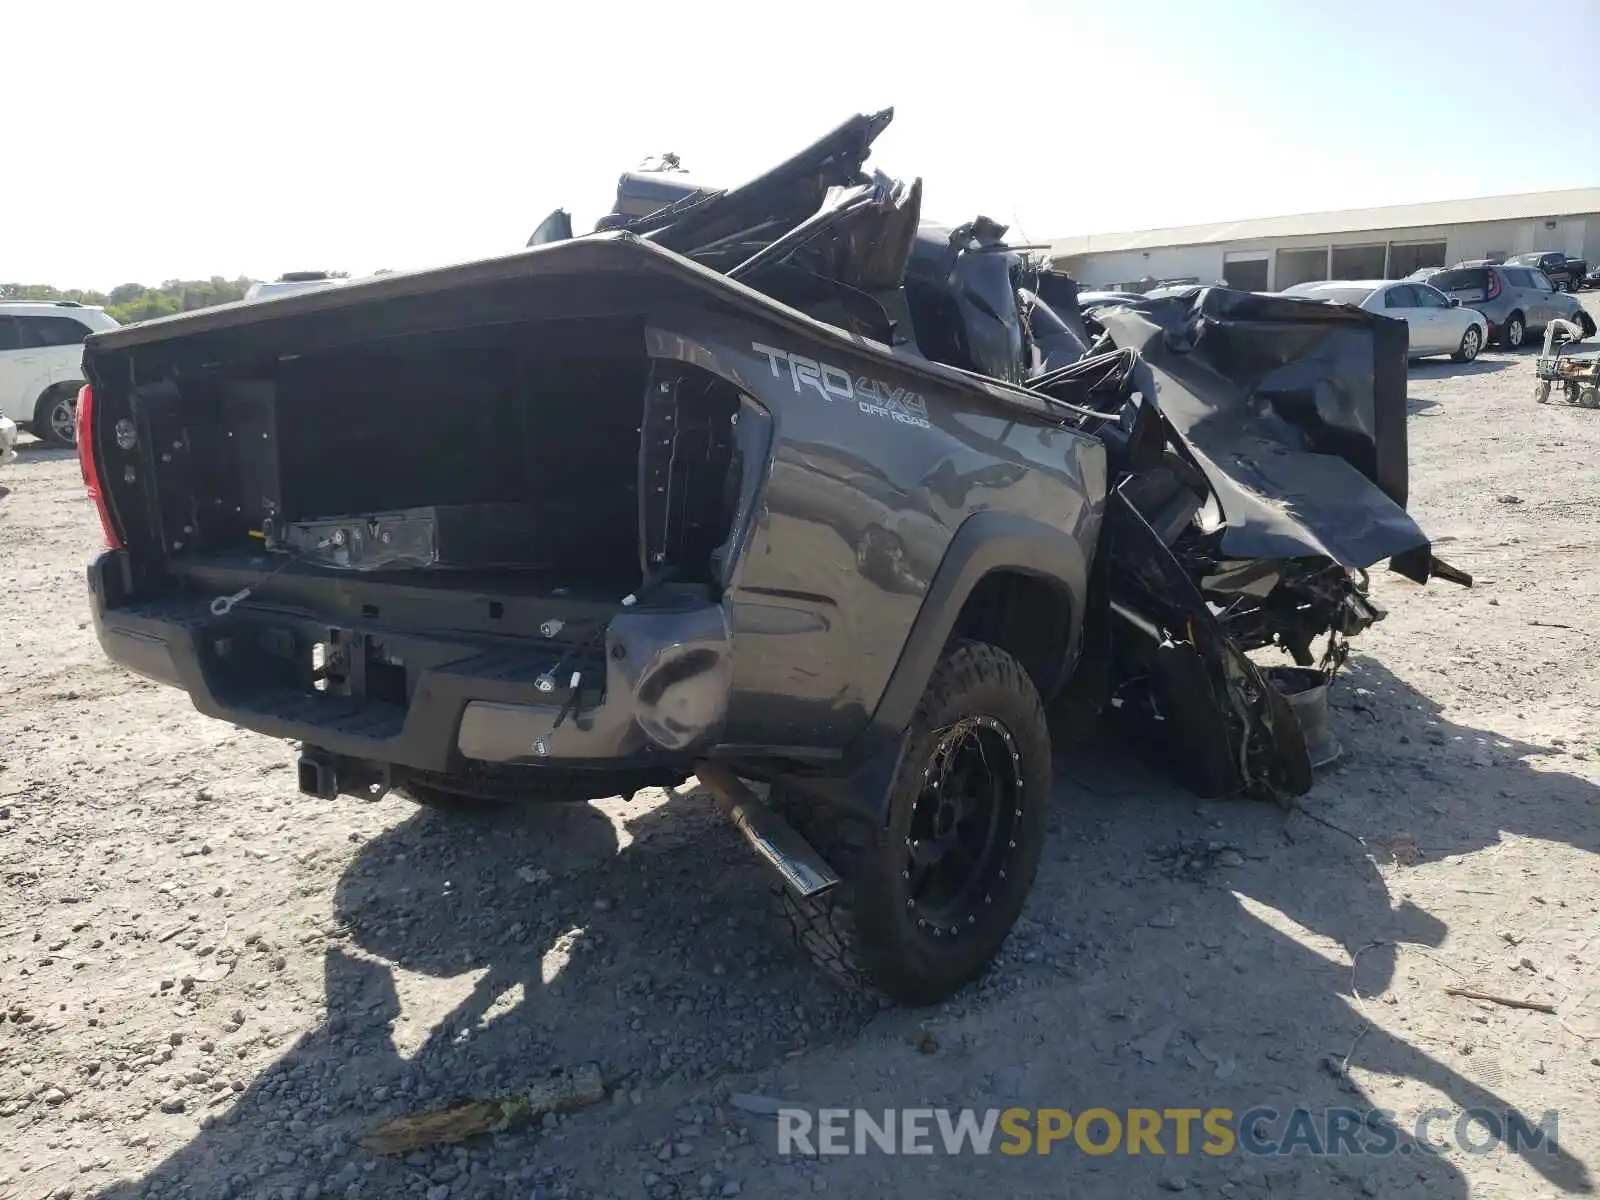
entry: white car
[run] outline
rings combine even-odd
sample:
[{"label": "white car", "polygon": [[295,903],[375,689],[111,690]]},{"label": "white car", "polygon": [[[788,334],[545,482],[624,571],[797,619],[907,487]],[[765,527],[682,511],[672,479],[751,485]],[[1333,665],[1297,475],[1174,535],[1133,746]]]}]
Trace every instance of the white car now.
[{"label": "white car", "polygon": [[336,276],[324,271],[301,271],[297,272],[287,272],[274,281],[259,281],[251,285],[243,299],[248,302],[278,296],[339,286],[349,282],[348,277]]},{"label": "white car", "polygon": [[1407,323],[1409,335],[1409,358],[1448,354],[1456,361],[1469,362],[1477,357],[1487,339],[1488,321],[1480,312],[1463,306],[1427,284],[1411,281],[1370,280],[1366,281],[1323,281],[1300,284],[1285,289],[1283,294],[1350,305]]},{"label": "white car", "polygon": [[82,344],[90,333],[119,326],[117,321],[100,309],[66,302],[0,302],[0,414],[52,446],[75,446],[76,395],[85,382],[82,372]]}]

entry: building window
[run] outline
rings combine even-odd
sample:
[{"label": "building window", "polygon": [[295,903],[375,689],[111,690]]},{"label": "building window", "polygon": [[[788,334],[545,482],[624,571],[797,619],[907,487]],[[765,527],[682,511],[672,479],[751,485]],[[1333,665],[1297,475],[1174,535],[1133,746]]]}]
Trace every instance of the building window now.
[{"label": "building window", "polygon": [[1268,275],[1269,259],[1263,258],[1231,260],[1224,263],[1224,281],[1230,288],[1246,291],[1265,291],[1268,286]]},{"label": "building window", "polygon": [[1442,267],[1446,265],[1446,243],[1442,241],[1416,243],[1392,243],[1389,248],[1389,278],[1404,278],[1423,268]]},{"label": "building window", "polygon": [[1279,290],[1301,283],[1325,280],[1329,278],[1327,271],[1328,249],[1324,247],[1307,249],[1279,249],[1276,254],[1275,288]]},{"label": "building window", "polygon": [[1353,246],[1335,246],[1332,250],[1332,261],[1331,278],[1338,280],[1368,280],[1384,278],[1386,246],[1382,244]]}]

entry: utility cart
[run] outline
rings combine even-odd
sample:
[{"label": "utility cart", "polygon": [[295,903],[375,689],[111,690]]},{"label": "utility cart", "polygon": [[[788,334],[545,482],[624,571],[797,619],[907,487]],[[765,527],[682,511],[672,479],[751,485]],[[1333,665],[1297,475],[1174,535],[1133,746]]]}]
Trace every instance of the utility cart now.
[{"label": "utility cart", "polygon": [[[1553,395],[1577,407],[1592,409],[1600,408],[1600,357],[1582,358],[1562,355],[1562,348],[1569,350],[1581,340],[1584,332],[1573,323],[1558,319],[1550,322],[1546,329],[1543,352],[1536,361],[1536,401],[1541,404],[1550,402]],[[1557,332],[1565,332],[1569,338],[1564,347],[1553,344]]]}]

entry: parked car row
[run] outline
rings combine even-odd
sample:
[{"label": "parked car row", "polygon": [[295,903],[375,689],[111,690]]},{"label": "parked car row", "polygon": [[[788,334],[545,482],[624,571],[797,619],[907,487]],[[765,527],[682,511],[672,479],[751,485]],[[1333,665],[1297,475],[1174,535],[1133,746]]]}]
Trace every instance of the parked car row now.
[{"label": "parked car row", "polygon": [[1585,286],[1588,267],[1587,261],[1571,257],[1561,252],[1542,251],[1515,255],[1508,258],[1501,265],[1509,267],[1532,267],[1542,271],[1557,291],[1575,291]]},{"label": "parked car row", "polygon": [[1539,267],[1512,265],[1508,264],[1447,268],[1428,276],[1423,283],[1487,318],[1489,341],[1515,349],[1540,336],[1550,321],[1561,317],[1583,327],[1585,337],[1594,336],[1595,322],[1576,298],[1557,288]]},{"label": "parked car row", "polygon": [[1520,255],[1500,265],[1480,260],[1446,268],[1421,268],[1403,280],[1317,281],[1287,287],[1284,293],[1349,304],[1407,322],[1413,358],[1447,353],[1457,361],[1470,361],[1489,343],[1516,349],[1539,337],[1552,320],[1565,318],[1581,328],[1586,338],[1595,335],[1595,320],[1566,287],[1558,287],[1539,263],[1547,255]]},{"label": "parked car row", "polygon": [[1323,281],[1301,284],[1285,289],[1285,294],[1346,304],[1406,322],[1409,331],[1410,351],[1414,358],[1447,353],[1456,361],[1473,361],[1488,341],[1491,332],[1486,316],[1422,282],[1369,280],[1365,281]]},{"label": "parked car row", "polygon": [[1407,281],[1425,280],[1444,270],[1497,267],[1534,268],[1543,272],[1556,291],[1577,291],[1587,287],[1600,287],[1600,268],[1591,270],[1586,260],[1572,257],[1560,252],[1540,251],[1515,255],[1504,259],[1482,258],[1459,261],[1449,268],[1440,265],[1420,267],[1406,276]]}]

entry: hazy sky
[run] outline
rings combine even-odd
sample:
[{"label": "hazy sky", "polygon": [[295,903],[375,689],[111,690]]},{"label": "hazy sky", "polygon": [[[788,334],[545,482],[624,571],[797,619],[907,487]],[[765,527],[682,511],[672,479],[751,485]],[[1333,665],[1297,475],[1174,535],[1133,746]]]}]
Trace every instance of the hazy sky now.
[{"label": "hazy sky", "polygon": [[661,151],[674,150],[697,176],[735,184],[802,146],[849,114],[894,105],[897,115],[871,161],[892,175],[925,177],[925,214],[951,221],[986,212],[1029,239],[1292,212],[1600,184],[1600,0],[1573,0],[1526,9],[1497,0],[990,0],[982,4],[834,2],[510,4],[447,0],[415,3],[41,0],[5,3],[4,93],[10,134],[0,174],[0,280],[98,288],[177,277],[416,267],[514,250],[552,207],[567,206],[585,230],[610,203],[618,173]]}]

